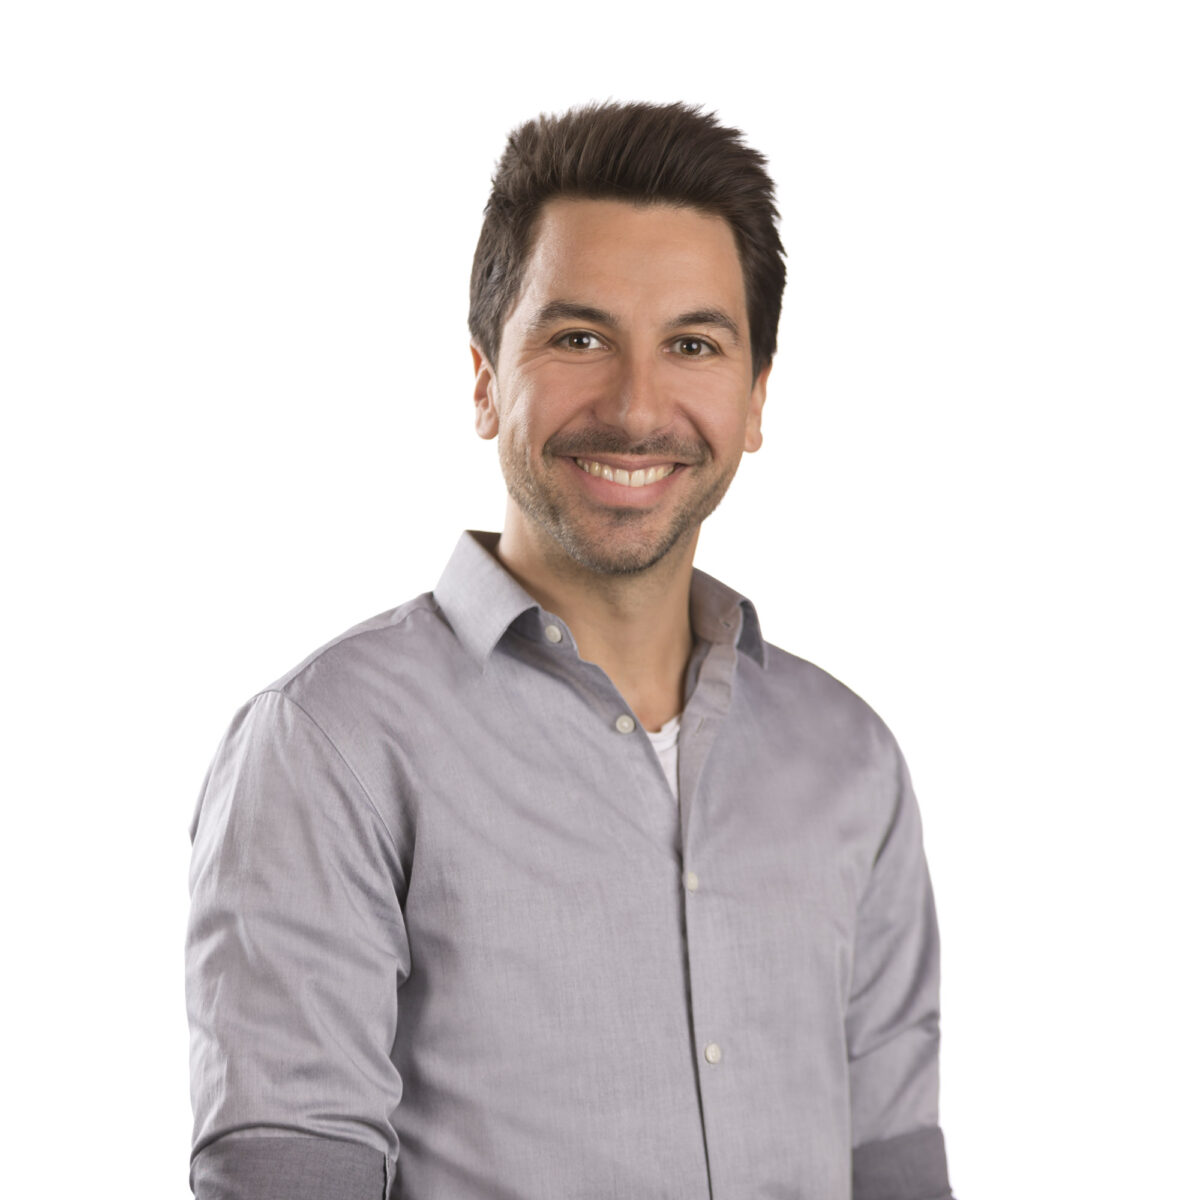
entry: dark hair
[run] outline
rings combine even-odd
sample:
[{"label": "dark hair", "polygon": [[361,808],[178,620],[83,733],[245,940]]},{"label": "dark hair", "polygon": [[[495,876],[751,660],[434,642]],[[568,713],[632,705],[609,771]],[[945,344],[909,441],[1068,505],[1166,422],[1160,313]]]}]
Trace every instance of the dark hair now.
[{"label": "dark hair", "polygon": [[543,203],[556,196],[621,199],[637,204],[664,203],[684,205],[725,218],[734,233],[745,285],[754,375],[771,362],[776,348],[778,323],[786,274],[774,200],[774,184],[765,169],[766,158],[743,143],[741,131],[719,125],[714,116],[688,104],[608,103],[573,108],[559,116],[542,115],[513,130],[497,166],[471,273],[469,331],[486,358],[495,365],[503,323],[516,299],[531,248],[532,232]]}]

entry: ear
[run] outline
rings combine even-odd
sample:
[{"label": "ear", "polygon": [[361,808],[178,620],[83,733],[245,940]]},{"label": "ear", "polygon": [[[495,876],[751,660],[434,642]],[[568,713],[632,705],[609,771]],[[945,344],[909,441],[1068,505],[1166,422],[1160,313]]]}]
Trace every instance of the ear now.
[{"label": "ear", "polygon": [[747,412],[744,448],[746,452],[755,452],[762,446],[761,419],[766,397],[766,387],[772,364],[768,363],[760,372],[751,390]]},{"label": "ear", "polygon": [[480,350],[473,343],[470,348],[475,376],[474,396],[475,414],[475,428],[479,437],[485,440],[495,438],[499,431],[499,418],[495,400],[495,372]]}]

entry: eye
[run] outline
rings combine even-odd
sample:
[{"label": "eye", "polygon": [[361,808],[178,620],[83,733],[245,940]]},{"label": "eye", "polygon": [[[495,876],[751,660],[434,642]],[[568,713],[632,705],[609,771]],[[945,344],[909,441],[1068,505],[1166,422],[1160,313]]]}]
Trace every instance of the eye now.
[{"label": "eye", "polygon": [[716,353],[715,347],[705,339],[694,336],[686,336],[675,339],[674,344],[680,354],[686,357],[699,357],[708,356]]},{"label": "eye", "polygon": [[602,348],[604,344],[596,334],[586,331],[580,331],[576,330],[565,333],[555,340],[557,344],[572,350],[583,351],[588,351]]}]

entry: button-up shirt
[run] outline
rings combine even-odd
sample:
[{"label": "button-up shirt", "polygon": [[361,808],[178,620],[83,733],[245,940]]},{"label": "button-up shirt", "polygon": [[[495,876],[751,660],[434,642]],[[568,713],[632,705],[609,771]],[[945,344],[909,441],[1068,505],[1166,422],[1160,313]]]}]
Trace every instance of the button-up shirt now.
[{"label": "button-up shirt", "polygon": [[209,770],[195,814],[186,958],[194,1117],[192,1185],[200,1200],[644,1200],[791,1200],[949,1200],[937,1110],[938,938],[916,804],[904,762],[888,729],[862,700],[819,668],[764,642],[752,604],[702,572],[693,571],[690,606],[693,641],[679,736],[677,801],[649,738],[604,670],[580,657],[569,625],[534,602],[494,557],[495,534],[465,533],[435,590],[349,630],[251,699],[236,715]]}]

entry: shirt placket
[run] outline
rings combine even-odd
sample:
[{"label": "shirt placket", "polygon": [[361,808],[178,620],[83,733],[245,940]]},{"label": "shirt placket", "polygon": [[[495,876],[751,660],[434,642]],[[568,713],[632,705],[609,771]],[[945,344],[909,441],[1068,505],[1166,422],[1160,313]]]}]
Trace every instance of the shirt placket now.
[{"label": "shirt placket", "polygon": [[549,650],[570,654],[570,667],[614,742],[613,759],[622,762],[645,799],[643,818],[659,845],[667,838],[673,846],[683,900],[684,969],[690,998],[690,1037],[711,1197],[736,1195],[715,1186],[720,1160],[720,1129],[713,1130],[718,1114],[728,1109],[737,1085],[737,1063],[727,1064],[728,1051],[736,1052],[736,1032],[722,987],[720,969],[713,969],[715,930],[721,923],[717,897],[706,894],[704,874],[698,860],[713,860],[704,842],[703,817],[697,813],[704,767],[730,707],[737,652],[732,640],[698,645],[689,668],[679,741],[679,796],[677,801],[661,769],[655,749],[616,687],[599,667],[579,660],[573,639],[561,620],[542,614],[542,637]]},{"label": "shirt placket", "polygon": [[731,964],[723,963],[719,929],[724,925],[719,888],[711,888],[713,867],[719,862],[720,847],[710,846],[706,838],[701,787],[705,765],[731,704],[733,675],[737,652],[731,641],[712,645],[702,663],[696,684],[684,713],[680,739],[680,796],[685,950],[690,1003],[691,1037],[712,1200],[736,1195],[722,1187],[724,1115],[738,1091],[737,1033],[723,981]]}]

